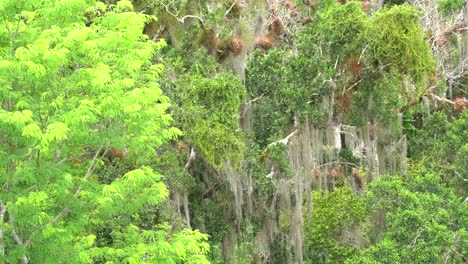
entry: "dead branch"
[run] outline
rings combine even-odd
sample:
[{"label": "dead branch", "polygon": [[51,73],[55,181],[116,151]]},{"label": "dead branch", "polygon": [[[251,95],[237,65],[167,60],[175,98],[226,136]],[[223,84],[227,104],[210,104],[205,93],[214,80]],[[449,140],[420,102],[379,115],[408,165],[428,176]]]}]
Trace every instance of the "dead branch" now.
[{"label": "dead branch", "polygon": [[434,94],[430,93],[430,96],[434,99],[438,101],[444,102],[449,104],[453,105],[457,104],[453,101],[449,100],[445,98],[440,97]]},{"label": "dead branch", "polygon": [[198,19],[203,25],[205,23],[204,19],[198,16],[192,15],[186,15],[181,18],[178,17],[180,10],[178,10],[175,14],[170,11],[169,5],[164,5],[167,13],[168,13],[172,16],[178,21],[182,23],[185,23],[185,19],[190,18],[194,18]]},{"label": "dead branch", "polygon": [[289,145],[290,141],[290,138],[297,134],[298,133],[298,129],[295,129],[295,130],[283,139],[273,142],[268,145],[268,147],[272,146],[276,146],[280,144]]},{"label": "dead branch", "polygon": [[269,178],[272,179],[273,176],[275,172],[274,169],[274,168],[273,166],[269,174],[265,176],[267,177],[265,178]]},{"label": "dead branch", "polygon": [[420,229],[417,231],[417,235],[416,236],[410,245],[410,247],[412,247],[416,244],[417,240],[421,235],[424,230],[425,229]]},{"label": "dead branch", "polygon": [[189,159],[186,164],[184,168],[187,171],[189,171],[192,167],[196,157],[196,152],[193,146],[190,151],[190,154]]},{"label": "dead branch", "polygon": [[261,95],[251,100],[250,100],[244,104],[244,108],[241,115],[243,118],[245,115],[245,114],[252,104],[253,103],[262,98],[263,98],[264,95],[263,94]]},{"label": "dead branch", "polygon": [[344,165],[348,165],[353,166],[357,168],[360,167],[356,164],[348,162],[335,161],[333,162],[325,163],[318,166],[315,168],[320,168],[326,166],[335,164]]},{"label": "dead branch", "polygon": [[344,89],[342,95],[344,96],[345,93],[351,90],[360,83],[361,83],[363,79],[359,79],[358,81],[351,85],[348,89]]},{"label": "dead branch", "polygon": [[225,12],[224,17],[226,19],[228,14],[229,14],[233,7],[237,4],[237,0],[234,0],[233,2],[227,11]]}]

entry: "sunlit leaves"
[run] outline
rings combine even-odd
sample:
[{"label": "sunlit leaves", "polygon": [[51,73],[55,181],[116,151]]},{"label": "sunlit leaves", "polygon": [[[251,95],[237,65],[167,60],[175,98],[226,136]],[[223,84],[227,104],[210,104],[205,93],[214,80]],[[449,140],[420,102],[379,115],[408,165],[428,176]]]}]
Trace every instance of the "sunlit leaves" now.
[{"label": "sunlit leaves", "polygon": [[158,231],[149,230],[140,232],[136,226],[131,225],[123,230],[115,233],[114,238],[120,247],[118,248],[91,248],[90,253],[95,256],[98,256],[109,261],[116,261],[124,263],[184,263],[205,264],[209,263],[204,256],[210,248],[206,242],[207,236],[198,231],[184,230],[168,239],[169,226],[163,225],[158,226]]},{"label": "sunlit leaves", "polygon": [[40,128],[37,124],[33,123],[32,123],[23,128],[22,133],[23,136],[27,138],[41,139],[42,135]]},{"label": "sunlit leaves", "polygon": [[186,136],[196,147],[201,150],[207,162],[218,169],[222,167],[223,163],[229,160],[235,162],[239,162],[242,156],[243,146],[242,138],[240,128],[238,122],[238,113],[240,105],[245,97],[245,91],[239,80],[230,74],[223,73],[211,78],[206,78],[199,75],[191,74],[184,77],[179,84],[183,92],[181,95],[181,103],[185,108],[176,113],[183,129],[187,131]]},{"label": "sunlit leaves", "polygon": [[422,26],[420,23],[418,14],[414,8],[408,5],[398,5],[388,9],[384,9],[376,13],[370,20],[371,26],[369,29],[369,35],[370,43],[369,47],[372,52],[374,57],[379,63],[386,64],[390,64],[403,73],[408,73],[420,86],[427,76],[435,70],[435,64],[428,44],[426,43]]},{"label": "sunlit leaves", "polygon": [[[125,261],[140,263],[147,253],[160,251],[171,234],[165,230],[159,241],[144,240],[140,232],[159,232],[155,230],[144,231],[132,223],[141,209],[149,205],[156,207],[168,197],[168,190],[161,181],[161,176],[148,167],[143,166],[157,161],[156,148],[179,136],[181,132],[171,126],[172,118],[167,112],[170,105],[157,84],[163,66],[153,64],[153,57],[165,42],[152,43],[141,34],[145,21],[154,18],[132,12],[130,0],[107,6],[100,2],[77,0],[49,1],[24,1],[2,0],[0,6],[6,27],[0,28],[0,52],[2,59],[0,66],[0,181],[4,191],[0,196],[2,203],[7,205],[7,214],[12,220],[4,225],[2,243],[11,263],[16,263],[24,254],[33,263],[92,263],[99,254],[109,256],[108,260],[120,263]],[[111,162],[104,153],[115,148],[125,149],[126,159],[135,168],[114,176],[109,184],[102,184],[99,180],[100,169]],[[94,224],[120,218],[126,220],[114,226],[116,234],[124,234],[116,239],[116,243],[88,252],[95,245]],[[187,233],[187,239],[198,245],[183,254],[179,246],[179,254],[167,253],[167,259],[174,262],[190,259],[192,255],[205,259],[204,241],[206,237],[197,233]],[[124,251],[128,243],[135,243],[135,251]]]}]

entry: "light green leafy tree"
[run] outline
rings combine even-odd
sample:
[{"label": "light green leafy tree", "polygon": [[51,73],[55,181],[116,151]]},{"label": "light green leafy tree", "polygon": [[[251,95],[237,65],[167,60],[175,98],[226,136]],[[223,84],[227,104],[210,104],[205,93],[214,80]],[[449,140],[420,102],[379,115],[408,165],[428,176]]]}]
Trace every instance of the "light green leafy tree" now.
[{"label": "light green leafy tree", "polygon": [[306,263],[342,263],[348,258],[357,252],[360,244],[367,241],[362,236],[356,235],[362,232],[367,213],[365,203],[365,199],[352,192],[351,188],[346,187],[339,188],[327,195],[322,192],[313,192],[314,209],[310,218],[305,219],[306,234],[305,239],[305,255]]},{"label": "light green leafy tree", "polygon": [[[146,165],[157,161],[156,149],[179,135],[180,131],[170,126],[172,118],[166,112],[169,106],[168,99],[162,93],[157,83],[162,70],[162,65],[151,63],[156,51],[164,46],[163,42],[153,43],[141,35],[145,22],[155,18],[134,13],[130,1],[121,1],[112,6],[90,0],[41,1],[37,0],[0,0],[0,7],[0,154],[0,262],[12,263],[177,263],[182,261],[190,263],[207,263],[205,256],[208,250],[207,237],[199,232],[188,230],[170,235],[170,227],[164,224],[151,227],[145,230],[133,223],[140,209],[147,205],[157,205],[167,197],[168,192],[159,175]],[[106,155],[115,150],[123,150],[135,169],[118,176],[109,184],[100,183],[96,174],[107,163]],[[95,244],[95,227],[120,218],[112,233],[112,239],[105,245]]]}]

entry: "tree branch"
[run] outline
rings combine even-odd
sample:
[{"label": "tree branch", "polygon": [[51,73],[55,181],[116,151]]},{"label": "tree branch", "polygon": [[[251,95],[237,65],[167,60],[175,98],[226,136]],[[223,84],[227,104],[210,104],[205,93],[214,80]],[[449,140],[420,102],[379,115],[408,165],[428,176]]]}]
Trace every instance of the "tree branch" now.
[{"label": "tree branch", "polygon": [[14,241],[19,245],[23,245],[23,241],[22,240],[19,236],[15,229],[14,224],[14,218],[13,214],[10,213],[9,216],[8,225],[9,223],[10,227],[13,237]]},{"label": "tree branch", "polygon": [[[105,143],[101,143],[100,147],[99,148],[96,152],[88,168],[87,172],[84,177],[84,180],[87,180],[91,175],[94,171],[96,167],[96,162],[100,152],[101,152],[103,148]],[[83,184],[80,184],[74,194],[74,197],[77,197],[82,188]],[[107,153],[109,149],[109,145],[100,157],[102,159]]]},{"label": "tree branch", "polygon": [[424,230],[425,229],[420,229],[417,231],[417,235],[416,236],[410,245],[412,247],[416,244],[417,240],[420,236]]},{"label": "tree branch", "polygon": [[184,17],[180,18],[178,18],[179,12],[178,10],[176,14],[172,13],[169,9],[169,5],[164,5],[167,13],[168,13],[172,16],[178,21],[182,23],[185,23],[185,19],[190,18],[194,18],[198,19],[203,25],[205,23],[204,19],[198,16],[192,15],[185,15]]},{"label": "tree branch", "polygon": [[232,4],[226,12],[225,11],[224,18],[226,18],[229,13],[232,9],[237,3],[237,0],[234,0]]},{"label": "tree branch", "polygon": [[[106,147],[106,150],[99,157],[99,155],[104,147],[105,143],[101,143],[100,147],[99,148],[96,152],[92,160],[84,177],[84,180],[90,179],[89,178],[94,171],[96,167],[98,157],[101,159],[106,155],[109,149],[110,145]],[[44,226],[51,225],[52,225],[59,221],[63,216],[71,211],[68,207],[64,207],[58,214],[45,225],[41,228],[41,230]],[[26,247],[31,243],[33,236],[37,230],[36,230],[29,236],[25,244]],[[78,186],[73,195],[75,197],[77,197],[81,190],[83,185],[83,183]]]},{"label": "tree branch", "polygon": [[268,145],[268,147],[272,146],[276,146],[280,144],[289,145],[290,139],[292,137],[297,134],[299,130],[297,129],[296,129],[287,136],[283,139],[273,142]]},{"label": "tree branch", "polygon": [[184,168],[187,171],[189,171],[192,167],[196,157],[196,152],[193,146],[190,151],[190,154],[189,159],[186,164]]},{"label": "tree branch", "polygon": [[356,168],[360,167],[356,164],[348,162],[336,161],[335,162],[331,162],[323,164],[320,165],[315,168],[320,168],[326,166],[334,164],[346,165],[350,165],[356,167]]},{"label": "tree branch", "polygon": [[445,98],[440,97],[434,94],[430,93],[430,96],[434,99],[438,101],[444,102],[449,104],[453,105],[457,104],[453,101],[449,100]]},{"label": "tree branch", "polygon": [[244,104],[244,108],[241,115],[243,118],[245,115],[245,114],[252,104],[253,103],[262,98],[263,98],[264,95],[263,94],[261,95],[251,100],[250,100]]},{"label": "tree branch", "polygon": [[[5,256],[5,248],[3,236],[3,228],[0,228],[0,256],[3,257]],[[4,218],[6,211],[6,206],[2,203],[4,202],[0,201],[0,226],[3,226],[4,222]]]}]

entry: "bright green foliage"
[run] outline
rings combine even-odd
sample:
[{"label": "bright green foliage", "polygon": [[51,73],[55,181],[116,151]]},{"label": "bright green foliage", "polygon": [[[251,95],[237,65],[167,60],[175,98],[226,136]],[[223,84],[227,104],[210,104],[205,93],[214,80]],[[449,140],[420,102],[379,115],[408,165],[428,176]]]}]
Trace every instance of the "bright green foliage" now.
[{"label": "bright green foliage", "polygon": [[[205,236],[196,231],[187,231],[170,236],[168,228],[151,227],[148,231],[138,228],[131,222],[146,205],[157,205],[167,197],[168,193],[159,175],[150,168],[141,166],[155,160],[156,148],[179,135],[181,131],[170,127],[171,118],[166,112],[169,107],[168,99],[162,93],[157,83],[163,67],[151,63],[155,51],[164,46],[163,42],[154,43],[147,41],[141,34],[145,22],[154,18],[133,13],[130,1],[122,1],[107,7],[102,3],[81,0],[51,1],[23,1],[1,0],[0,12],[3,25],[0,29],[0,95],[2,106],[0,112],[0,182],[3,187],[0,195],[1,207],[7,210],[0,222],[4,231],[0,243],[5,253],[0,258],[9,263],[58,263],[91,263],[99,258],[116,263],[175,263],[180,260],[195,263],[207,263],[204,256],[208,249]],[[105,154],[114,148],[125,149],[126,158],[141,168],[113,177],[115,181],[105,185],[97,182],[96,168],[105,166]],[[101,249],[94,244],[96,236],[93,232],[97,225],[105,224],[109,221],[116,221],[113,241]]]},{"label": "bright green foliage", "polygon": [[182,103],[184,111],[179,118],[183,121],[183,127],[186,132],[186,138],[202,151],[207,162],[219,170],[225,161],[231,161],[238,162],[242,159],[243,145],[241,138],[241,131],[238,122],[238,114],[240,105],[244,98],[244,89],[239,80],[231,74],[224,73],[216,75],[214,78],[207,78],[197,75],[189,75],[183,77],[180,82],[182,91]]},{"label": "bright green foliage", "polygon": [[339,188],[327,196],[321,192],[312,192],[313,208],[311,218],[306,217],[305,226],[306,231],[305,238],[305,259],[311,263],[343,263],[344,260],[357,252],[358,246],[363,238],[352,234],[357,234],[362,231],[363,224],[367,215],[366,211],[365,200],[354,193],[348,188]]},{"label": "bright green foliage", "polygon": [[182,63],[179,56],[170,53],[179,50],[175,49],[166,53],[171,58],[168,70],[164,76],[165,81],[163,89],[175,104],[171,108],[171,112],[175,119],[176,124],[184,131],[184,140],[188,142],[206,162],[218,170],[228,161],[238,165],[243,157],[244,146],[243,139],[238,119],[240,107],[245,100],[245,89],[240,80],[232,74],[227,72],[216,73],[216,69],[219,65],[210,57],[206,56],[206,50],[202,49],[195,53],[189,62]]},{"label": "bright green foliage", "polygon": [[396,242],[392,240],[384,239],[377,244],[361,252],[365,257],[357,257],[350,259],[345,262],[347,264],[383,264],[402,263],[401,260]]},{"label": "bright green foliage", "polygon": [[81,260],[91,260],[90,256],[104,263],[165,263],[169,264],[186,263],[209,264],[205,256],[208,252],[208,244],[204,242],[200,243],[200,240],[206,240],[207,236],[197,231],[188,230],[188,229],[174,235],[169,239],[167,238],[170,231],[170,226],[166,225],[157,226],[158,231],[148,230],[141,231],[139,228],[133,225],[129,225],[125,230],[113,232],[113,236],[115,247],[91,248],[87,254],[83,252],[80,256]]},{"label": "bright green foliage", "polygon": [[432,73],[435,69],[435,64],[428,44],[425,40],[425,34],[419,20],[418,14],[413,7],[406,5],[400,5],[387,9],[385,8],[376,13],[370,20],[370,25],[368,38],[369,40],[369,49],[372,54],[371,56],[381,64],[389,66],[396,69],[401,73],[408,74],[416,83],[420,89],[424,86],[428,73]]},{"label": "bright green foliage", "polygon": [[326,50],[321,50],[327,54],[334,53],[335,56],[331,58],[332,60],[336,59],[339,54],[339,60],[343,61],[346,56],[357,52],[359,53],[365,45],[366,40],[364,35],[365,31],[368,27],[369,20],[365,13],[362,11],[360,3],[353,1],[344,5],[335,5],[331,8],[323,10],[317,13],[317,20],[313,23],[317,24],[307,30],[313,35],[309,36],[321,40]]}]

